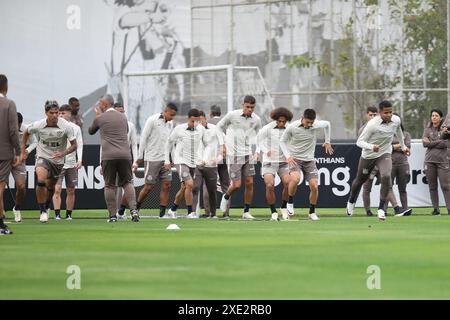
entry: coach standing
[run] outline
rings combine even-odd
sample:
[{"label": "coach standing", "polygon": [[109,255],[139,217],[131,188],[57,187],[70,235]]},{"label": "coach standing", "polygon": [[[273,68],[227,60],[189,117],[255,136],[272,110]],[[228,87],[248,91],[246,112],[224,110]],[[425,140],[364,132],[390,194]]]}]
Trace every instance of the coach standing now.
[{"label": "coach standing", "polygon": [[6,96],[8,89],[8,81],[5,75],[0,74],[0,234],[8,235],[13,233],[4,223],[4,210],[3,195],[6,183],[12,168],[12,166],[16,166],[19,162],[20,150],[17,112],[15,104],[12,100],[9,100]]},{"label": "coach standing", "polygon": [[92,136],[100,129],[102,153],[102,160],[101,164],[105,183],[105,199],[109,213],[109,218],[108,222],[117,222],[117,200],[116,196],[117,186],[116,177],[118,177],[118,185],[123,188],[125,196],[128,202],[132,217],[132,221],[137,222],[139,221],[138,211],[136,209],[136,197],[134,187],[132,181],[132,162],[130,150],[130,145],[128,141],[128,121],[125,115],[115,110],[113,107],[114,102],[112,96],[107,94],[99,101],[99,106],[95,108],[96,118],[88,131]]}]

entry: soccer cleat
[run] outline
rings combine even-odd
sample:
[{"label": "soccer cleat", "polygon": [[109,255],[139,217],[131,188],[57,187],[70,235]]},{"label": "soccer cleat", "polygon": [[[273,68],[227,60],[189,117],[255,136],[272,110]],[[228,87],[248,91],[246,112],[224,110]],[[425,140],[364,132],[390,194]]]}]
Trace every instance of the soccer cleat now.
[{"label": "soccer cleat", "polygon": [[223,195],[220,205],[220,209],[223,213],[225,215],[228,211],[230,207],[230,199],[225,199],[225,195]]},{"label": "soccer cleat", "polygon": [[436,208],[435,208],[432,213],[432,215],[437,216],[435,215],[440,215],[440,210]]},{"label": "soccer cleat", "polygon": [[0,227],[0,235],[10,235],[14,233],[5,225],[1,226]]},{"label": "soccer cleat", "polygon": [[67,221],[71,221],[72,219],[71,215],[67,215],[65,219]]},{"label": "soccer cleat", "polygon": [[367,216],[373,216],[373,214],[371,210],[367,210],[366,213]]},{"label": "soccer cleat", "polygon": [[193,219],[197,219],[198,217],[198,215],[194,212],[192,212],[186,216],[186,218]]},{"label": "soccer cleat", "polygon": [[44,223],[48,222],[48,213],[46,212],[41,212],[40,217],[40,222]]},{"label": "soccer cleat", "polygon": [[[140,220],[139,214],[137,210],[132,210],[131,213],[131,218],[132,222],[139,222]],[[126,214],[122,215],[125,216],[125,221],[126,219]],[[120,216],[119,217],[120,219]]]},{"label": "soccer cleat", "polygon": [[56,214],[55,216],[55,220],[61,220],[61,218],[60,214]]},{"label": "soccer cleat", "polygon": [[20,210],[16,210],[15,207],[13,207],[14,219],[16,223],[20,223],[22,221],[21,216],[21,212]]},{"label": "soccer cleat", "polygon": [[386,218],[385,211],[382,209],[378,209],[377,214],[379,220],[384,221]]},{"label": "soccer cleat", "polygon": [[280,211],[281,209],[282,219],[285,220],[289,220],[290,218],[288,212],[289,211],[285,208],[281,208]]},{"label": "soccer cleat", "polygon": [[310,219],[314,221],[318,221],[320,220],[316,213],[314,212],[315,213],[310,213],[309,216]]},{"label": "soccer cleat", "polygon": [[242,218],[245,219],[252,220],[255,218],[248,212],[244,212]]},{"label": "soccer cleat", "polygon": [[273,214],[272,212],[271,219],[273,221],[279,221],[278,214],[279,213],[275,212]]},{"label": "soccer cleat", "polygon": [[117,217],[115,216],[110,216],[108,220],[106,221],[109,223],[113,223],[117,222]]},{"label": "soccer cleat", "polygon": [[353,212],[355,205],[354,203],[347,202],[347,204],[346,211],[348,216],[352,216],[353,214]]},{"label": "soccer cleat", "polygon": [[286,208],[289,216],[293,216],[294,214],[294,204],[292,203],[287,203]]},{"label": "soccer cleat", "polygon": [[175,210],[174,212],[171,208],[168,210],[168,218],[175,219],[177,218],[177,214]]}]

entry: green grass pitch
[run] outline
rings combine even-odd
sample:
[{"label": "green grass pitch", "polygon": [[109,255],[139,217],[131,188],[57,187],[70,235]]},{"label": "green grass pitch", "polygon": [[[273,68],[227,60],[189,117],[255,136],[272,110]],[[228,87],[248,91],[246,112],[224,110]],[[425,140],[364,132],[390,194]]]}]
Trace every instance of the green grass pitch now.
[{"label": "green grass pitch", "polygon": [[[319,209],[318,214],[321,220],[317,222],[306,220],[307,209],[298,209],[294,220],[277,222],[269,221],[268,209],[252,209],[259,221],[242,221],[238,219],[242,210],[234,209],[231,214],[234,219],[228,221],[217,219],[142,219],[140,223],[133,223],[129,220],[110,224],[106,222],[106,210],[74,211],[74,221],[56,221],[52,219],[46,224],[40,224],[37,211],[23,213],[24,221],[18,225],[8,220],[14,235],[0,237],[1,260],[0,267],[0,299],[450,299],[450,215],[431,216],[431,208],[414,209],[412,217],[393,217],[391,210],[385,222],[378,221],[376,217],[365,217],[361,209],[357,209],[354,217],[346,217],[343,209]],[[80,266],[81,290],[69,290],[66,285],[68,277],[67,268],[72,265]],[[373,264],[379,267],[381,289],[368,290],[367,279],[373,275],[366,270]],[[165,230],[170,223],[176,223],[181,230]],[[97,219],[77,219],[77,217],[97,217]]]}]

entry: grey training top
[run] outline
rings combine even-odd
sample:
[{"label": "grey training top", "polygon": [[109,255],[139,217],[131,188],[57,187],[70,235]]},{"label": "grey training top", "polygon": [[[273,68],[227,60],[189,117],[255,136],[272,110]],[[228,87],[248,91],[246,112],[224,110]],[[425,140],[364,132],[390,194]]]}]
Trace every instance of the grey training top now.
[{"label": "grey training top", "polygon": [[262,126],[260,117],[254,113],[249,117],[245,116],[242,109],[240,110],[235,110],[229,113],[222,119],[218,122],[217,127],[221,132],[225,133],[225,142],[228,156],[243,157],[252,155],[252,145],[256,145],[256,136]]},{"label": "grey training top", "polygon": [[14,155],[19,155],[20,153],[19,133],[17,113],[15,103],[7,98],[0,94],[0,160],[10,160],[14,158]]},{"label": "grey training top", "polygon": [[128,121],[125,115],[109,107],[109,109],[96,118],[89,129],[89,134],[93,135],[100,129],[102,153],[102,160],[115,160],[120,159],[131,160],[130,145],[128,141]]},{"label": "grey training top", "polygon": [[72,141],[76,140],[74,132],[70,123],[62,118],[58,118],[57,124],[54,128],[47,125],[47,118],[34,122],[25,129],[30,134],[34,134],[37,141],[37,152],[36,154],[37,158],[44,158],[56,164],[65,164],[65,158],[57,159],[53,159],[53,154],[56,152],[62,152],[66,150],[68,141]]}]

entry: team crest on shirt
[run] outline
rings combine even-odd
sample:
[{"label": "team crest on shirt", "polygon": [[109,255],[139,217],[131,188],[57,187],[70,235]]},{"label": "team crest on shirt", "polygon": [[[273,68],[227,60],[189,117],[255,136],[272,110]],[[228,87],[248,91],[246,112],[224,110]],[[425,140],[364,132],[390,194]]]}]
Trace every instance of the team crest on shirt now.
[{"label": "team crest on shirt", "polygon": [[148,181],[152,181],[152,178],[154,178],[150,175],[148,175],[147,178]]}]

